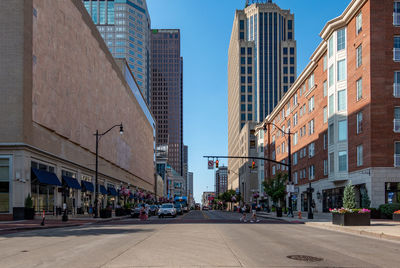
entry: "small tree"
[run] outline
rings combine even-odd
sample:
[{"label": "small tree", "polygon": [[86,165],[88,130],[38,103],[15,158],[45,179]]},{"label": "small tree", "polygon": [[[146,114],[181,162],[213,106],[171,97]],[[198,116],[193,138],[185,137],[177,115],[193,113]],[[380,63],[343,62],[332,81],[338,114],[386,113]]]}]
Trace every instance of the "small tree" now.
[{"label": "small tree", "polygon": [[29,193],[25,200],[25,208],[33,208],[33,201],[30,194]]},{"label": "small tree", "polygon": [[362,192],[362,196],[361,203],[362,208],[370,208],[371,201],[370,201],[368,193],[367,194],[366,190]]},{"label": "small tree", "polygon": [[274,203],[278,203],[280,207],[280,201],[284,198],[285,194],[286,184],[287,178],[287,174],[279,173],[273,178],[263,182],[264,190]]},{"label": "small tree", "polygon": [[344,191],[343,204],[344,208],[351,209],[352,209],[356,208],[355,193],[354,186],[350,183],[345,187]]}]

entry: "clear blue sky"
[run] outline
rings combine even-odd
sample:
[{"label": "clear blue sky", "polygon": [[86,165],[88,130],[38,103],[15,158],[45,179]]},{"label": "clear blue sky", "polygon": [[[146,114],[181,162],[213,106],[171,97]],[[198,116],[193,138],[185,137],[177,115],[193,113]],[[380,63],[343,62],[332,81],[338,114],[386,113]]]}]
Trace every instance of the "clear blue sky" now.
[{"label": "clear blue sky", "polygon": [[[207,170],[207,159],[203,159],[203,155],[227,155],[228,150],[227,133],[227,55],[235,9],[243,9],[245,0],[147,0],[152,23],[152,28],[181,29],[181,52],[184,59],[184,84],[183,88],[184,122],[184,143],[189,146],[189,171],[194,172],[194,193],[196,202],[200,202],[202,191],[214,190],[214,171]],[[319,34],[326,22],[341,14],[351,0],[277,0],[273,2],[278,4],[282,9],[290,9],[295,15],[295,36],[297,44],[298,75],[307,64],[311,55],[321,40]],[[220,160],[220,165],[227,164],[227,160]]]}]

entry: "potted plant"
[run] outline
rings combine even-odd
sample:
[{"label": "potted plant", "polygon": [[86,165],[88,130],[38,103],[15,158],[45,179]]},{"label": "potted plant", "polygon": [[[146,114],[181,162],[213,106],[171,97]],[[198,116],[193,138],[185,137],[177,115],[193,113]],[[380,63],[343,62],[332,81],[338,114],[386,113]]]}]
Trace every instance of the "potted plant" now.
[{"label": "potted plant", "polygon": [[100,212],[100,217],[103,218],[111,218],[112,216],[112,211],[111,207],[106,207],[108,208],[101,209]]},{"label": "potted plant", "polygon": [[391,204],[384,204],[379,206],[379,210],[380,212],[381,218],[386,219],[392,219],[392,217],[395,211],[400,210],[400,204],[398,203],[393,203]]},{"label": "potted plant", "polygon": [[393,215],[393,220],[396,221],[400,221],[400,210],[398,210],[394,212]]},{"label": "potted plant", "polygon": [[370,225],[370,218],[371,210],[363,208],[361,209],[356,209],[354,186],[349,183],[345,188],[344,192],[343,203],[343,208],[337,209],[329,209],[332,214],[332,223],[336,225],[349,226],[361,226]]},{"label": "potted plant", "polygon": [[30,194],[29,193],[25,200],[24,215],[24,219],[30,220],[34,219],[35,214],[35,210],[33,206],[33,201]]}]

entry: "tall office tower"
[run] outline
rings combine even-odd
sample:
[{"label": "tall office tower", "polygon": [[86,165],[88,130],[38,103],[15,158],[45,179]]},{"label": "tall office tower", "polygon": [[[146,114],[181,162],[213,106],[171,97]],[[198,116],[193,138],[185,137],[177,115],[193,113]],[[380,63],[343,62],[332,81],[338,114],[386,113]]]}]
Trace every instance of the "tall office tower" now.
[{"label": "tall office tower", "polygon": [[109,49],[115,58],[125,58],[127,61],[133,74],[148,105],[150,106],[151,95],[150,82],[150,33],[151,25],[150,16],[147,7],[146,0],[83,0],[86,9],[91,16],[93,21],[103,38]]},{"label": "tall office tower", "polygon": [[193,172],[188,172],[188,193],[189,191],[188,197],[188,201],[190,205],[190,206],[194,205],[193,199],[194,201],[193,188]]},{"label": "tall office tower", "polygon": [[224,166],[221,166],[215,173],[215,185],[216,189],[215,190],[217,198],[219,195],[220,194],[226,192],[228,189],[227,185],[228,181],[228,167]]},{"label": "tall office tower", "polygon": [[188,179],[188,146],[186,145],[184,145],[183,150],[183,174],[182,176],[184,177],[186,185],[187,193],[188,194],[189,189],[188,184],[189,186]]},{"label": "tall office tower", "polygon": [[[238,155],[240,146],[239,135],[241,130],[247,121],[261,122],[275,107],[294,81],[296,77],[296,42],[294,38],[294,15],[288,10],[283,10],[271,1],[259,1],[250,5],[247,0],[245,10],[236,10],[228,53],[228,147],[229,155]],[[240,167],[238,159],[229,159],[228,166],[232,172],[229,181],[229,188],[238,189],[238,171]]]},{"label": "tall office tower", "polygon": [[158,145],[168,145],[168,164],[183,177],[183,95],[182,96],[183,89],[182,77],[183,69],[183,60],[180,53],[180,29],[153,29],[151,32],[151,51],[152,103],[151,109],[156,119],[157,125],[157,130],[156,141]]}]

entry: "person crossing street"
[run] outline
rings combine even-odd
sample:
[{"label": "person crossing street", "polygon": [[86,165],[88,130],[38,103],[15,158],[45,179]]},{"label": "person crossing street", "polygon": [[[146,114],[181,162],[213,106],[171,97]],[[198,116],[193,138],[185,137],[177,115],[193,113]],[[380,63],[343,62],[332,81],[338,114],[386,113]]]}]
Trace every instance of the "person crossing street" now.
[{"label": "person crossing street", "polygon": [[256,213],[257,207],[257,203],[255,202],[253,202],[251,206],[252,212],[251,223],[255,222],[259,222],[260,220],[257,219],[257,215]]}]

